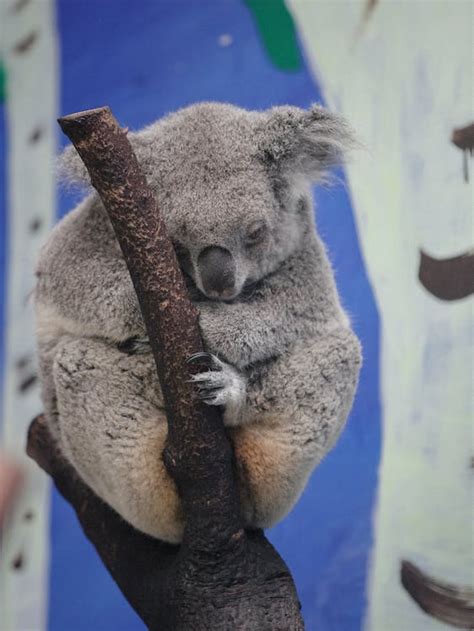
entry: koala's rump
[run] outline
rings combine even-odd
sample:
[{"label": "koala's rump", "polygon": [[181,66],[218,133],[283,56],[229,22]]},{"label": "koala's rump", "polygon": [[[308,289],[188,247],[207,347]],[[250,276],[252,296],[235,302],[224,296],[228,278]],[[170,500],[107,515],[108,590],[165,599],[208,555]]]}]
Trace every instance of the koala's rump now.
[{"label": "koala's rump", "polygon": [[165,469],[161,456],[167,436],[167,425],[154,365],[150,355],[128,356],[105,342],[84,338],[65,338],[56,348],[52,371],[55,392],[57,435],[62,452],[90,488],[136,528],[148,534],[173,543],[179,542],[182,536],[183,524],[181,508],[175,485]]}]

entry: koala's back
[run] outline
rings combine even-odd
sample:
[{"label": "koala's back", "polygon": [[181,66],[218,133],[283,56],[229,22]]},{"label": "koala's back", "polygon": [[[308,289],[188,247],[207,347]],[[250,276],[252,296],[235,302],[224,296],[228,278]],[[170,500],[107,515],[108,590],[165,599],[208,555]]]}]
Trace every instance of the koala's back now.
[{"label": "koala's back", "polygon": [[[41,250],[37,267],[37,282],[35,292],[35,300],[37,305],[53,307],[62,318],[76,319],[78,314],[77,306],[90,296],[89,303],[92,308],[95,296],[90,294],[95,285],[98,292],[108,280],[103,277],[110,272],[101,265],[106,258],[110,261],[115,259],[119,269],[122,264],[110,224],[96,196],[90,195],[56,225],[47,242]],[[89,277],[85,278],[82,271],[86,266]],[[93,311],[88,319],[93,319]]]},{"label": "koala's back", "polygon": [[143,331],[143,325],[131,279],[110,222],[97,196],[91,194],[57,225],[40,253],[37,269],[37,281],[35,293],[38,338],[40,346],[46,342],[50,343],[65,334],[89,337],[98,337],[118,341]]},{"label": "koala's back", "polygon": [[53,376],[53,362],[58,346],[63,339],[71,337],[107,337],[111,339],[122,334],[123,323],[130,319],[130,314],[136,313],[136,319],[140,319],[132,284],[109,221],[96,196],[90,195],[56,225],[48,240],[41,250],[36,270],[37,280],[34,294],[40,378],[46,416],[50,418],[53,431],[57,433],[56,397]]}]

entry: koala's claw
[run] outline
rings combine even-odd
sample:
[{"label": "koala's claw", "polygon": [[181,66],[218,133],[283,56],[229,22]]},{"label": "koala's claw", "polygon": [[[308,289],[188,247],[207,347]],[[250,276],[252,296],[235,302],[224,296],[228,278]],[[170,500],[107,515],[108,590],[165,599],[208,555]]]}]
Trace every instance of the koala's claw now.
[{"label": "koala's claw", "polygon": [[194,384],[198,397],[208,405],[225,407],[224,421],[228,425],[234,425],[238,423],[246,398],[246,380],[243,375],[230,365],[220,360],[215,356],[209,353],[197,353],[188,359],[188,363],[200,363],[206,365],[209,370],[191,376],[190,382]]},{"label": "koala's claw", "polygon": [[117,346],[118,350],[125,353],[129,355],[143,354],[151,352],[150,342],[148,338],[132,337],[118,343]]},{"label": "koala's claw", "polygon": [[218,358],[210,353],[206,352],[197,352],[187,358],[186,363],[191,364],[200,364],[214,370],[222,370],[221,362]]}]

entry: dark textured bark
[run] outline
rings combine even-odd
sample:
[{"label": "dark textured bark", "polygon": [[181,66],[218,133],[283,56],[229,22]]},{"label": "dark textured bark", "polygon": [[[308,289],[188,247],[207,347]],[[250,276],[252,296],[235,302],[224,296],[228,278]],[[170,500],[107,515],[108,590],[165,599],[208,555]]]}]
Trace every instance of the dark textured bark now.
[{"label": "dark textured bark", "polygon": [[[198,312],[189,299],[175,253],[154,199],[124,131],[120,127],[107,107],[65,117],[59,121],[64,133],[70,138],[87,167],[93,184],[100,196],[110,218],[134,284],[152,348],[164,397],[168,421],[169,437],[165,461],[179,488],[186,512],[204,510],[204,515],[194,524],[188,519],[184,540],[193,546],[196,541],[214,548],[239,535],[238,500],[232,488],[231,451],[217,408],[210,409],[198,400],[188,379],[190,367],[185,363],[191,354],[203,350],[198,327]],[[213,525],[219,522],[218,532],[212,532]],[[201,527],[202,533],[193,531]]]},{"label": "dark textured bark", "polygon": [[127,139],[107,107],[60,118],[60,125],[76,147],[107,210],[131,274],[150,339],[167,408],[169,439],[164,456],[166,464],[177,485],[182,499],[186,522],[183,544],[176,548],[138,533],[92,493],[52,447],[44,420],[40,417],[33,422],[29,433],[28,452],[53,478],[61,493],[74,506],[84,530],[128,600],[149,627],[162,630],[227,629],[303,629],[298,600],[292,579],[285,564],[261,532],[249,533],[243,531],[239,511],[238,495],[232,468],[232,450],[218,411],[200,404],[187,380],[189,367],[185,362],[190,355],[202,349],[197,312],[188,297],[172,246],[154,200]]}]

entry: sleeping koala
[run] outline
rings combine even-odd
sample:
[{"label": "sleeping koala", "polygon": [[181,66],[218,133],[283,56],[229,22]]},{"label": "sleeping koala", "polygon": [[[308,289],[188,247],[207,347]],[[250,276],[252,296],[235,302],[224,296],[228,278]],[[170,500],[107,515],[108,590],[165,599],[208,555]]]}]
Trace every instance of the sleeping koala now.
[{"label": "sleeping koala", "polygon": [[[227,104],[201,103],[183,109],[128,137],[155,194],[194,302],[200,311],[200,323],[209,371],[193,376],[198,393],[208,405],[221,405],[234,449],[242,512],[246,528],[267,528],[282,518],[298,499],[311,472],[335,442],[350,411],[361,364],[360,345],[339,302],[331,268],[313,220],[311,184],[322,179],[327,169],[339,163],[352,138],[342,119],[322,108],[276,107],[264,112],[250,112]],[[106,212],[94,191],[56,226],[40,255],[35,296],[40,367],[46,417],[59,447],[86,483],[134,527],[160,539],[177,544],[183,535],[183,518],[179,498],[161,457],[167,434],[167,424],[159,384],[132,282]],[[62,170],[72,181],[87,182],[87,173],[73,147],[63,155]]]}]

